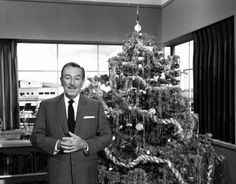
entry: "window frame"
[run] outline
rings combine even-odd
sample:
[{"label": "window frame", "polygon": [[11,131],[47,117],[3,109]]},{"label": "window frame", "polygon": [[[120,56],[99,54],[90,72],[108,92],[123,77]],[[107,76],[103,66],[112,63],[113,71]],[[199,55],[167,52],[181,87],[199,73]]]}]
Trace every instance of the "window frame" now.
[{"label": "window frame", "polygon": [[[61,68],[59,68],[59,59],[58,55],[59,51],[59,45],[61,44],[66,45],[64,44],[73,45],[92,45],[96,46],[96,70],[86,70],[86,76],[88,76],[88,73],[95,72],[96,77],[101,75],[99,74],[105,74],[103,73],[109,74],[108,68],[107,70],[101,70],[99,63],[102,60],[99,60],[99,55],[102,55],[99,48],[103,46],[116,46],[120,47],[120,51],[117,51],[118,53],[122,51],[122,48],[123,44],[113,43],[101,43],[103,44],[95,43],[81,43],[59,42],[42,42],[36,41],[38,42],[30,41],[20,41],[16,43],[19,44],[55,44],[56,46],[56,61],[57,59],[56,68],[54,69],[44,69],[46,70],[41,69],[37,70],[38,69],[18,69],[17,67],[17,73],[18,73],[17,80],[19,81],[18,92],[18,100],[20,111],[19,128],[23,128],[27,127],[32,128],[35,121],[37,110],[41,101],[47,97],[48,98],[59,95],[62,91],[62,89],[61,85],[59,85],[60,82]],[[28,87],[28,91],[23,88],[20,87],[20,83],[21,79],[18,76],[19,76],[19,72],[41,72],[39,73],[48,72],[55,72],[56,74],[56,83],[57,83],[56,87],[48,88],[46,92],[43,86],[38,88],[33,89]],[[25,110],[27,105],[28,107],[30,105],[26,103],[26,98],[33,99],[33,95],[38,97],[38,99],[29,101],[33,104],[33,111],[27,107],[28,109],[29,110]],[[46,95],[48,94],[54,94],[52,95]],[[19,62],[18,65],[19,67]]]}]

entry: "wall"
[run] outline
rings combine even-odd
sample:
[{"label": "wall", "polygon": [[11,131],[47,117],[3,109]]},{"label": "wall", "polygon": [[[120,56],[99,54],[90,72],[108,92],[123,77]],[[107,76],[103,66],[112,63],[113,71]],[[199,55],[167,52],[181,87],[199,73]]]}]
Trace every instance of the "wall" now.
[{"label": "wall", "polygon": [[225,163],[226,161],[225,168],[225,174],[224,172],[227,182],[224,184],[235,184],[236,182],[236,177],[235,173],[236,167],[236,145],[225,143],[217,140],[213,140],[213,145],[216,151],[221,154],[225,157]]},{"label": "wall", "polygon": [[[11,1],[0,1],[0,23],[1,27],[0,32],[0,38],[11,38],[22,39],[62,41],[96,42],[100,43],[104,42],[109,43],[121,43],[123,38],[124,34],[132,32],[136,23],[136,6],[101,5],[74,3],[59,3],[58,1],[53,3],[44,2],[20,1],[15,0]],[[154,35],[159,42],[161,39],[162,22],[161,9],[158,7],[139,7],[140,21],[142,28],[142,32],[146,32]]]},{"label": "wall", "polygon": [[231,16],[235,14],[236,4],[235,0],[191,0],[175,0],[167,6],[163,8],[163,21],[163,25],[162,29],[163,33],[163,41],[166,42],[192,32],[196,30],[216,22]]}]

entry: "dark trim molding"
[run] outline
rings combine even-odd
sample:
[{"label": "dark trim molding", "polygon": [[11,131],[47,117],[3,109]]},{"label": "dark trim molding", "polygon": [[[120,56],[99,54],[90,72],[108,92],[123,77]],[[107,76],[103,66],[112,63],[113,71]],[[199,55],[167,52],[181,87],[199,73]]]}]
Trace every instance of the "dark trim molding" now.
[{"label": "dark trim molding", "polygon": [[187,42],[191,40],[193,40],[193,38],[192,33],[190,33],[179,37],[175,39],[173,39],[164,43],[166,44],[164,45],[169,46],[174,46],[182,43]]},{"label": "dark trim molding", "polygon": [[163,5],[153,5],[145,4],[140,3],[140,4],[127,3],[105,2],[99,2],[83,1],[67,0],[68,1],[62,0],[52,0],[54,1],[46,0],[4,0],[2,1],[7,1],[24,2],[41,3],[45,3],[62,4],[75,4],[80,5],[78,4],[84,5],[88,5],[105,6],[109,6],[126,7],[128,6],[135,7],[138,5],[138,6],[144,8],[161,8],[167,5],[173,1],[175,0],[171,0],[167,2]]}]

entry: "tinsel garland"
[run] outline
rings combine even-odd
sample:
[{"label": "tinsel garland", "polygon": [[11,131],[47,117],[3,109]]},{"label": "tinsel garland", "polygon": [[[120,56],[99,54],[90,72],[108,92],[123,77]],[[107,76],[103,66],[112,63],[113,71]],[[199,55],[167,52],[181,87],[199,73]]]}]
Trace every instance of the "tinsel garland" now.
[{"label": "tinsel garland", "polygon": [[171,119],[160,119],[163,124],[169,124],[170,123],[175,125],[178,129],[176,133],[177,134],[183,139],[184,137],[183,131],[182,127],[178,121],[173,118],[169,118]]},{"label": "tinsel garland", "polygon": [[207,176],[207,184],[213,184],[213,178],[215,167],[214,161],[211,157],[210,160],[210,162],[207,169],[208,169]]},{"label": "tinsel garland", "polygon": [[182,177],[179,171],[173,167],[173,166],[170,160],[166,159],[162,159],[155,156],[147,155],[141,155],[132,161],[128,163],[125,163],[121,161],[117,161],[119,160],[115,158],[109,150],[110,149],[106,148],[105,151],[107,157],[111,160],[117,165],[122,166],[126,168],[131,168],[137,165],[141,162],[151,162],[159,164],[159,163],[163,163],[167,164],[167,165],[170,169],[181,184],[187,184]]},{"label": "tinsel garland", "polygon": [[[110,148],[105,148],[105,153],[108,159],[109,158],[114,164],[127,168],[132,168],[140,163],[144,163],[149,162],[160,164],[161,163],[167,164],[167,165],[172,172],[175,176],[179,183],[183,184],[187,184],[184,180],[180,172],[176,169],[174,167],[170,160],[166,159],[163,159],[158,157],[145,154],[143,154],[139,156],[135,159],[127,163],[120,161],[114,156],[112,154],[109,149]],[[213,177],[215,165],[214,164],[214,160],[210,158],[210,162],[208,166],[207,177],[207,183],[205,184],[212,184],[213,182]]]},{"label": "tinsel garland", "polygon": [[133,76],[124,77],[126,82],[125,83],[125,89],[130,89],[132,86],[135,81],[139,86],[140,89],[145,89],[147,86],[146,81],[142,78],[141,77],[136,75],[131,75]]},{"label": "tinsel garland", "polygon": [[[129,107],[129,110],[134,111],[135,111],[139,114],[143,115],[145,118],[146,119],[150,118],[153,122],[161,124],[172,124],[176,126],[177,128],[177,132],[175,134],[180,136],[183,140],[184,138],[184,134],[183,129],[181,125],[177,120],[173,118],[167,119],[162,119],[158,118],[154,115],[153,114],[151,111],[143,110],[140,109],[135,107]],[[191,135],[188,135],[188,139],[189,139],[193,136],[192,135],[193,132],[190,133]],[[115,111],[111,108],[109,108],[109,111]],[[114,114],[114,113],[115,112],[111,113]],[[119,112],[118,114],[120,114]]]}]

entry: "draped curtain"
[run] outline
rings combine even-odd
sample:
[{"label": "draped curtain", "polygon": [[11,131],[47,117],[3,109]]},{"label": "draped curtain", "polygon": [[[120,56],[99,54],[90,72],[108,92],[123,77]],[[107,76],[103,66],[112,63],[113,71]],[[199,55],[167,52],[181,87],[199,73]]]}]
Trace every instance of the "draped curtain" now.
[{"label": "draped curtain", "polygon": [[15,40],[1,39],[0,40],[0,81],[1,79],[0,86],[0,117],[3,121],[3,129],[6,130],[12,129],[19,128],[19,115],[18,94],[17,69],[17,43]]},{"label": "draped curtain", "polygon": [[219,139],[226,142],[235,143],[235,107],[234,78],[235,76],[234,71],[235,67],[234,60],[234,17],[230,17],[219,22],[196,31],[193,33],[194,43],[194,57],[193,61],[194,83],[194,111],[199,114],[199,133],[212,133],[213,138]]}]

